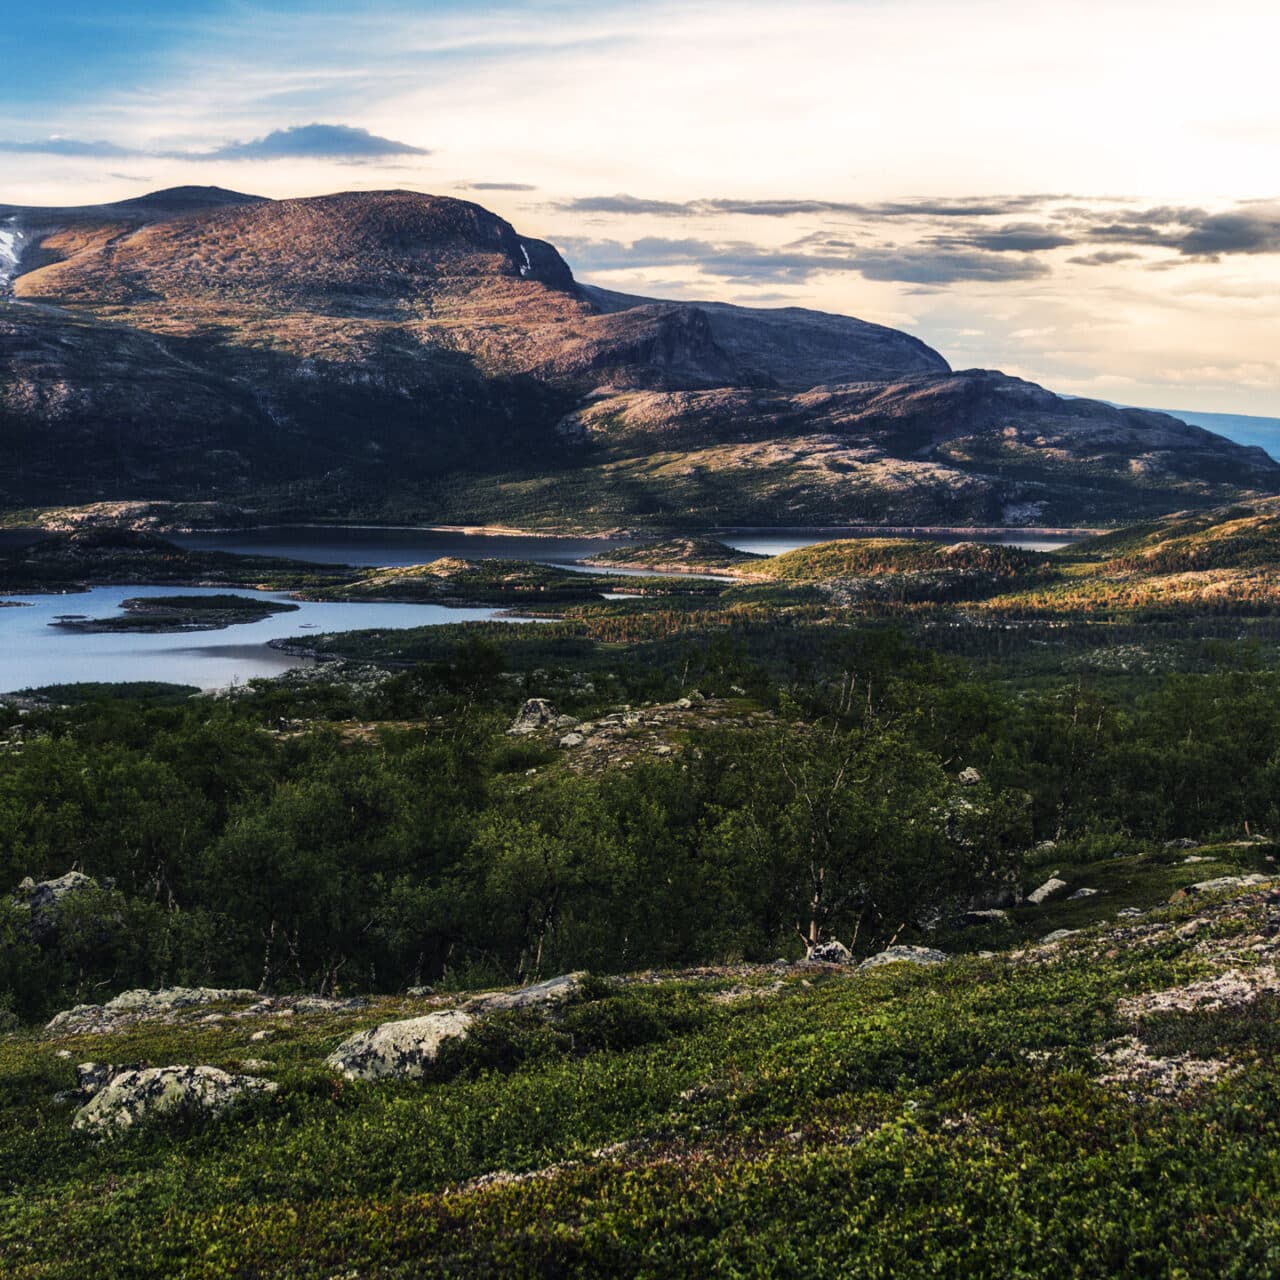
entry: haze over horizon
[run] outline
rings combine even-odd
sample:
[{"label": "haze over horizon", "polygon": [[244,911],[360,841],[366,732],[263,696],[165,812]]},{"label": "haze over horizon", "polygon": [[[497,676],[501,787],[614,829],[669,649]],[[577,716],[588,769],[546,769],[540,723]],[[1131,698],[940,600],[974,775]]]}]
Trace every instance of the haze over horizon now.
[{"label": "haze over horizon", "polygon": [[1269,86],[1280,15],[1256,0],[1229,0],[1210,11],[1188,3],[1045,4],[839,3],[805,0],[783,12],[763,3],[496,3],[481,14],[461,2],[405,3],[68,0],[55,23],[30,8],[7,17],[11,46],[24,52],[0,86],[0,203],[93,204],[187,183],[214,184],[276,197],[396,186],[473,199],[560,248],[580,279],[625,292],[837,311],[911,331],[944,352],[955,367],[998,367],[1068,393],[1169,408],[1280,416],[1280,199],[1273,183],[1280,106]]}]

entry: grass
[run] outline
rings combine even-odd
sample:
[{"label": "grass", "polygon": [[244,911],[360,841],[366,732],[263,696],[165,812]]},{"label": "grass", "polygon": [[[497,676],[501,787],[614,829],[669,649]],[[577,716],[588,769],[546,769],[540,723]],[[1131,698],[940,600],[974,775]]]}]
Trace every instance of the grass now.
[{"label": "grass", "polygon": [[[1242,1069],[1228,1081],[1170,1101],[1138,1100],[1095,1082],[1097,1046],[1125,1029],[1115,1010],[1120,997],[1202,977],[1206,959],[1172,928],[1196,907],[1183,902],[1147,917],[1160,928],[1136,947],[1099,930],[1045,953],[1040,963],[962,957],[934,970],[900,965],[855,976],[795,968],[616,984],[594,981],[557,1020],[503,1014],[445,1060],[427,1083],[343,1083],[323,1067],[323,1056],[354,1029],[423,1009],[420,1001],[383,999],[354,1012],[175,1026],[143,1024],[116,1035],[52,1042],[25,1031],[0,1039],[0,1259],[11,1278],[516,1275],[974,1275],[1007,1276],[1274,1275],[1280,1200],[1276,1046],[1269,1019],[1219,1019],[1150,1031],[1157,1045],[1239,1054]],[[282,1089],[220,1122],[159,1127],[103,1145],[75,1136],[52,1094],[71,1085],[73,1062],[86,1060],[211,1063],[229,1068],[263,1057]],[[1254,927],[1248,913],[1213,926],[1227,940]],[[263,1043],[248,1038],[264,1024],[280,1030]]]}]

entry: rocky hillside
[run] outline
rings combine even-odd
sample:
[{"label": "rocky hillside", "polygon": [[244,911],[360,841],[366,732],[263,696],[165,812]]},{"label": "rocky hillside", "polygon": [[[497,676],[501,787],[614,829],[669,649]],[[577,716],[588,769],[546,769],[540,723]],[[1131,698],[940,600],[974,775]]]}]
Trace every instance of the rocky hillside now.
[{"label": "rocky hillside", "polygon": [[605,527],[622,523],[696,527],[724,523],[1058,523],[1164,511],[1280,490],[1280,463],[1170,417],[1069,399],[991,371],[952,372],[941,355],[906,334],[846,317],[634,298],[580,285],[556,250],[473,203],[400,191],[273,201],[212,188],[181,188],[118,204],[62,210],[0,206],[6,253],[0,300],[0,436],[9,466],[0,482],[0,508],[137,499],[218,500],[251,504],[272,514]]},{"label": "rocky hillside", "polygon": [[[127,1276],[673,1274],[1059,1275],[1069,1254],[1071,1275],[1269,1275],[1279,1167],[1275,1141],[1277,897],[1259,877],[1221,877],[1160,903],[1169,883],[1147,874],[1131,907],[1099,891],[1087,899],[1092,925],[968,955],[897,945],[856,967],[837,951],[833,961],[724,966],[599,980],[573,973],[510,992],[412,992],[368,1001],[196,987],[129,991],[0,1038],[6,1180],[0,1254],[14,1277]],[[1064,915],[1050,903],[1021,908],[1041,931]]]}]

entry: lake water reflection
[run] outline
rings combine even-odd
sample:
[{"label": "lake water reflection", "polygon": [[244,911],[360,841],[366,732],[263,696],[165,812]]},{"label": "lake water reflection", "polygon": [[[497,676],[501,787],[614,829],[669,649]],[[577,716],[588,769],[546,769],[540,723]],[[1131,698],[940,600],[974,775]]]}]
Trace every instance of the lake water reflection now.
[{"label": "lake water reflection", "polygon": [[[0,690],[9,691],[55,683],[134,681],[165,681],[212,689],[310,664],[307,660],[268,648],[267,641],[279,638],[305,639],[320,632],[415,627],[494,618],[497,612],[489,608],[447,608],[438,605],[300,602],[298,610],[215,631],[168,634],[86,634],[50,626],[58,615],[111,616],[125,598],[168,595],[225,594],[225,589],[128,586],[95,588],[83,593],[7,597],[20,602],[22,607],[0,608]],[[283,594],[263,593],[266,599],[288,599]]]}]

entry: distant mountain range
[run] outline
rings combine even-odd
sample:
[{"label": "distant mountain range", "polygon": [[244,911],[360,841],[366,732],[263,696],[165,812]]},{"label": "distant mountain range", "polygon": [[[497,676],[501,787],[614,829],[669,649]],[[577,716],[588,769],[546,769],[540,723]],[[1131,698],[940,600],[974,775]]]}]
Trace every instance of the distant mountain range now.
[{"label": "distant mountain range", "polygon": [[1059,397],[1033,384],[987,370],[953,371],[941,355],[910,335],[854,319],[794,308],[764,309],[630,297],[579,284],[557,251],[472,202],[398,191],[273,201],[214,188],[180,188],[110,205],[52,209],[0,205],[0,509],[123,500],[214,500],[251,507],[265,518],[401,520],[575,528],[748,524],[1071,524],[1119,520],[1280,490],[1280,464],[1267,454],[1166,414]]},{"label": "distant mountain range", "polygon": [[1188,423],[1206,428],[1235,442],[1248,446],[1261,448],[1274,458],[1280,459],[1280,418],[1260,416],[1175,410],[1170,412]]}]

